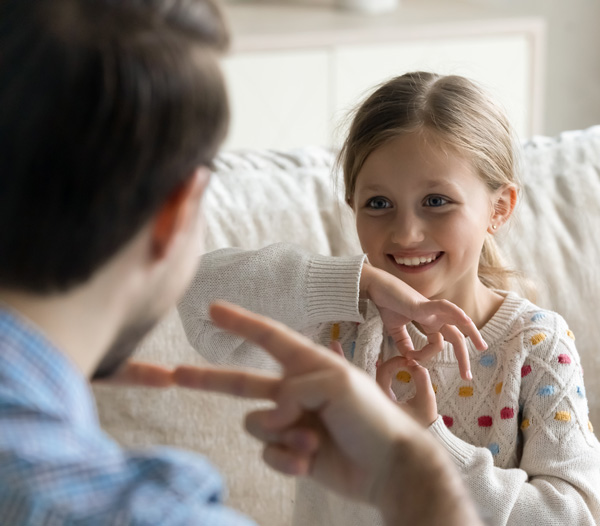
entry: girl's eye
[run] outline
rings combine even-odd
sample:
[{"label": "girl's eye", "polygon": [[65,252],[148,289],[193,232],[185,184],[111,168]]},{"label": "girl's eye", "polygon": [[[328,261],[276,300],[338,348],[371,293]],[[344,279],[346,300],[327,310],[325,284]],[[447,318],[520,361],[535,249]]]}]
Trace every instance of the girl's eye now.
[{"label": "girl's eye", "polygon": [[390,202],[386,198],[380,197],[374,197],[367,201],[366,207],[373,210],[380,210],[388,208],[391,206]]},{"label": "girl's eye", "polygon": [[449,200],[444,197],[437,195],[433,195],[427,197],[424,202],[425,206],[432,207],[440,207],[445,205],[449,203]]}]

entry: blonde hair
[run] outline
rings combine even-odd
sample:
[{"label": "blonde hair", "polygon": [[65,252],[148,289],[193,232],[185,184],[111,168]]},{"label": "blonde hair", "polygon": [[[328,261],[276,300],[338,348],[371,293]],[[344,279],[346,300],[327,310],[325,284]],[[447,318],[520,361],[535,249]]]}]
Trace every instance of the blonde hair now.
[{"label": "blonde hair", "polygon": [[[338,157],[338,164],[343,170],[346,202],[350,203],[354,194],[357,176],[368,156],[375,150],[393,138],[411,133],[433,134],[434,138],[466,158],[471,162],[484,183],[492,192],[506,184],[518,184],[518,160],[514,133],[504,110],[482,89],[474,82],[464,77],[454,75],[445,76],[424,72],[412,72],[392,79],[379,86],[355,111],[348,133]],[[483,284],[489,288],[508,289],[513,272],[505,268],[493,235],[487,234],[479,261],[478,275]]]}]

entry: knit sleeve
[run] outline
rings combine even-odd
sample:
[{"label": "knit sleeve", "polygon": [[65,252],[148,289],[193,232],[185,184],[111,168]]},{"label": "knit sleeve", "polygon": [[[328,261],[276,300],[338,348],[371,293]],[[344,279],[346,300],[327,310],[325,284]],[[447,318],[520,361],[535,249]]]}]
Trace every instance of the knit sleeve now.
[{"label": "knit sleeve", "polygon": [[210,321],[208,313],[209,304],[217,299],[226,300],[277,320],[301,332],[320,324],[335,321],[363,321],[359,309],[359,284],[364,255],[345,257],[333,257],[310,254],[300,247],[291,244],[279,243],[258,250],[224,249],[209,253],[202,257],[196,274],[190,287],[178,305],[179,314],[189,342],[198,352],[211,362],[232,365],[276,369],[276,365],[266,353],[236,337],[217,329]]},{"label": "knit sleeve", "polygon": [[465,481],[484,518],[492,525],[525,525],[529,524],[560,525],[570,524],[595,525],[600,523],[600,446],[588,421],[588,411],[581,366],[574,342],[574,336],[560,316],[549,312],[540,328],[523,331],[523,354],[519,378],[514,381],[520,383],[520,421],[522,448],[518,468],[506,469],[495,467],[490,449],[473,446],[459,439],[448,430],[440,417],[430,429],[443,444],[464,476]]}]

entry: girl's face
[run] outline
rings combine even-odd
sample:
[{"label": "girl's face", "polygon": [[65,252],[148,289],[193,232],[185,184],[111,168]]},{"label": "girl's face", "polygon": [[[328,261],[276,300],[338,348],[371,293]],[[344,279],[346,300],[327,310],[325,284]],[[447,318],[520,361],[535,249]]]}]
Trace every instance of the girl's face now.
[{"label": "girl's face", "polygon": [[355,212],[358,236],[371,264],[397,276],[429,299],[447,299],[461,306],[471,304],[485,287],[480,282],[477,274],[480,255],[486,233],[493,223],[494,211],[494,196],[477,174],[469,162],[451,151],[443,151],[435,141],[428,141],[420,134],[409,134],[392,139],[369,155],[358,175],[352,203]]}]

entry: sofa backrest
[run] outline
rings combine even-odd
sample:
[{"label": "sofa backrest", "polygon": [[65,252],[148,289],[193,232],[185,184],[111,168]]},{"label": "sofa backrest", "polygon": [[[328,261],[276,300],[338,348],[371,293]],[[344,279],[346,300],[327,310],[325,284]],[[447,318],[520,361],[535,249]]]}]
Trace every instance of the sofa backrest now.
[{"label": "sofa backrest", "polygon": [[[498,238],[508,266],[520,272],[531,286],[534,301],[542,307],[556,311],[563,315],[574,332],[584,368],[592,422],[600,423],[600,381],[595,386],[600,368],[600,352],[596,352],[596,342],[600,342],[600,268],[600,125],[586,130],[565,132],[557,137],[535,137],[522,146],[522,191],[514,217]],[[335,158],[332,152],[317,147],[287,152],[252,152],[223,154],[218,163],[218,175],[205,202],[208,220],[207,249],[229,246],[254,248],[278,241],[291,241],[323,254],[341,255],[355,253],[359,248],[348,207],[343,203],[332,181],[332,170]],[[229,197],[233,187],[235,196],[230,208],[221,206]]]},{"label": "sofa backrest", "polygon": [[513,223],[499,241],[508,261],[533,283],[536,295],[535,302],[542,307],[559,312],[567,321],[575,335],[577,348],[581,356],[592,424],[600,425],[600,353],[597,349],[600,338],[600,125],[586,130],[566,132],[554,138],[535,137],[523,146],[523,190]]}]

